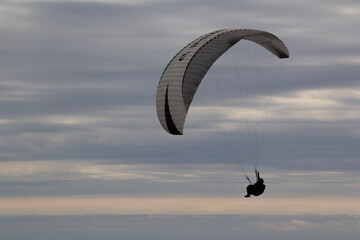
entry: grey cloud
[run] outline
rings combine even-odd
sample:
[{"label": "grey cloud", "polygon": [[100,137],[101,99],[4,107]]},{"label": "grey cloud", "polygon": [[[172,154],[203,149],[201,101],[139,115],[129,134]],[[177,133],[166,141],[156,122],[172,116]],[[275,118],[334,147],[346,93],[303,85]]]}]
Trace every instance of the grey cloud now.
[{"label": "grey cloud", "polygon": [[[207,135],[197,136],[194,132],[179,138],[167,134],[158,123],[154,105],[157,83],[167,63],[184,45],[200,35],[218,28],[238,27],[263,29],[275,33],[289,46],[291,56],[280,69],[279,79],[272,91],[275,96],[290,97],[303,90],[344,89],[359,89],[359,63],[350,59],[358,59],[358,15],[344,15],[336,9],[340,1],[276,2],[271,5],[266,1],[192,1],[158,2],[136,6],[107,3],[63,2],[51,3],[44,1],[32,2],[6,1],[2,7],[7,8],[1,18],[7,19],[0,24],[0,72],[0,132],[2,136],[0,154],[1,161],[21,161],[44,160],[73,161],[88,159],[104,163],[129,164],[157,163],[161,165],[173,165],[174,169],[181,169],[176,163],[203,164],[218,163],[224,159],[229,159],[229,153],[219,152],[225,150]],[[305,117],[300,119],[286,119],[270,122],[271,129],[266,137],[265,156],[263,166],[275,172],[289,170],[357,170],[359,150],[358,118],[327,121],[309,119]],[[92,181],[93,186],[87,184],[85,180],[61,180],[61,181],[29,183],[25,182],[5,182],[3,194],[11,194],[14,189],[23,188],[28,184],[33,193],[47,195],[54,189],[60,194],[70,194],[83,188],[83,193],[104,194],[107,185],[113,191],[150,194],[148,190],[156,186],[165,190],[156,190],[162,193],[172,188],[181,191],[181,183],[153,185],[139,180],[112,183]],[[351,96],[334,96],[340,107],[347,107],[354,112],[358,111],[359,99]],[[236,132],[242,139],[236,147],[241,153],[247,151],[246,138],[243,132]],[[305,109],[278,108],[278,114],[295,114]],[[198,188],[190,188],[193,192],[206,189],[205,184]],[[358,6],[355,1],[346,1],[346,6]],[[208,122],[199,127],[204,128],[214,123]],[[337,110],[338,116],[343,114],[342,108]],[[65,188],[69,184],[74,188]],[[30,190],[23,194],[31,194]]]},{"label": "grey cloud", "polygon": [[[1,168],[0,183],[2,191],[0,195],[5,197],[48,196],[72,196],[75,192],[77,196],[112,195],[127,197],[147,197],[154,198],[168,196],[225,197],[241,197],[245,190],[246,181],[235,165],[227,161],[211,163],[191,162],[178,164],[134,164],[132,160],[119,162],[118,160],[86,160],[78,159],[71,161],[37,161],[5,162],[0,164]],[[294,159],[287,159],[287,169],[279,169],[278,165],[270,166],[263,165],[262,176],[268,184],[269,191],[265,194],[269,197],[289,196],[300,197],[310,194],[314,197],[329,197],[343,195],[357,199],[359,192],[358,178],[354,169],[341,170],[337,168],[317,167],[318,164],[326,165],[326,159],[312,158],[311,170],[296,167],[301,165],[312,156],[302,158]],[[344,165],[352,165],[344,161],[340,162]],[[254,175],[249,171],[249,175],[252,180]],[[252,166],[243,166],[250,170]]]},{"label": "grey cloud", "polygon": [[[157,239],[161,238],[174,239],[208,239],[212,240],[219,239],[229,240],[241,237],[252,240],[265,238],[271,240],[296,239],[310,238],[336,240],[340,238],[345,240],[357,238],[359,232],[358,227],[359,217],[345,215],[341,216],[324,215],[286,216],[237,215],[134,215],[126,216],[104,215],[89,215],[87,216],[29,216],[1,217],[1,233],[5,238],[28,239],[44,239],[48,238],[57,239],[69,238],[84,239],[112,239],[120,237],[126,239]],[[15,223],[18,228],[13,228]]]}]

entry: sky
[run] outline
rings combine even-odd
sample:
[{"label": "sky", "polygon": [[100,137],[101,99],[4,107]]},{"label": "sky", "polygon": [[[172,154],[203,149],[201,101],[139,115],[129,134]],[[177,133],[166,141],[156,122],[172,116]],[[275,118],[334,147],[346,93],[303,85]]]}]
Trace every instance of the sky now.
[{"label": "sky", "polygon": [[[360,129],[360,44],[360,3],[355,0],[291,0],[287,1],[213,0],[22,0],[2,0],[0,6],[0,239],[7,239],[230,239],[354,239],[360,235]],[[215,139],[224,131],[240,137],[233,144],[252,180],[251,163],[243,153],[248,150],[243,129],[231,123],[239,118],[222,105],[217,106],[224,128],[214,128],[211,119],[202,123],[200,132],[195,122],[198,113],[214,106],[201,104],[201,93],[194,101],[194,110],[190,111],[184,136],[171,136],[163,130],[156,115],[155,98],[158,82],[166,65],[178,51],[191,41],[203,34],[223,28],[251,28],[270,32],[282,39],[290,51],[290,59],[280,60],[274,69],[277,78],[272,88],[272,98],[268,108],[268,119],[260,171],[268,188],[261,197],[245,199],[247,182],[236,164]],[[219,60],[219,68],[228,69],[229,55]],[[209,71],[205,79],[217,78],[217,72]]]}]

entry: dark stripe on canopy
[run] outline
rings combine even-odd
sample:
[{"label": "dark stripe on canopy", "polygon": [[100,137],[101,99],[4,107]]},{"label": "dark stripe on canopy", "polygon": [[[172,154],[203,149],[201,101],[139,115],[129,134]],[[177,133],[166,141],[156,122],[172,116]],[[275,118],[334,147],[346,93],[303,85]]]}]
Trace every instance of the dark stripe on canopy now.
[{"label": "dark stripe on canopy", "polygon": [[168,87],[169,87],[168,85],[166,89],[165,104],[165,112],[166,124],[168,129],[171,134],[176,135],[182,135],[181,133],[176,127],[171,116],[169,105],[168,98]]}]

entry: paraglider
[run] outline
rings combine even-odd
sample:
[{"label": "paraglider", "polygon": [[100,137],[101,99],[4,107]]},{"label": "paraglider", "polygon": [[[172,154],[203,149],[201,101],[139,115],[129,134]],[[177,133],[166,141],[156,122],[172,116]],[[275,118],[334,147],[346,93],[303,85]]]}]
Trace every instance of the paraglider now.
[{"label": "paraglider", "polygon": [[[223,29],[205,34],[191,42],[178,52],[168,64],[163,72],[158,85],[156,97],[156,106],[158,118],[163,128],[169,133],[173,135],[184,135],[184,124],[191,104],[199,86],[207,72],[218,58],[239,41],[243,39],[253,42],[261,46],[279,58],[288,58],[289,54],[288,50],[284,43],[276,36],[268,32],[251,29]],[[250,187],[247,196],[251,194],[255,196],[261,195],[265,188],[263,181],[260,177],[257,168],[255,167],[256,176],[258,181]],[[249,182],[251,183],[250,179],[245,175]]]},{"label": "paraglider", "polygon": [[247,186],[247,195],[245,195],[245,199],[246,198],[250,197],[250,195],[258,196],[262,194],[264,191],[266,187],[266,185],[264,185],[264,181],[261,177],[260,179],[260,174],[257,170],[255,171],[257,182],[255,184],[251,184]]}]

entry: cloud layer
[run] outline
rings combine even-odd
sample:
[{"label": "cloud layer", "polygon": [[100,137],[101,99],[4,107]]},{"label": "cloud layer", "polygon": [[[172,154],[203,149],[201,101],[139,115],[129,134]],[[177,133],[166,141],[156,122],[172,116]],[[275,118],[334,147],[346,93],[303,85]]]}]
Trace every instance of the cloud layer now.
[{"label": "cloud layer", "polygon": [[[157,239],[161,238],[182,239],[208,239],[215,240],[220,238],[228,240],[237,238],[240,236],[249,239],[259,239],[263,238],[270,239],[302,239],[305,237],[335,240],[339,238],[348,239],[353,239],[357,237],[359,233],[359,218],[350,216],[317,216],[313,215],[299,216],[233,215],[213,215],[209,216],[199,215],[189,215],[185,216],[173,215],[148,215],[126,216],[104,215],[89,215],[87,216],[61,216],[56,217],[46,216],[0,217],[1,224],[0,231],[3,236],[9,238],[14,237],[19,240],[26,239],[46,238],[59,239],[67,238],[86,239],[114,239],[120,236],[127,239]],[[12,222],[17,222],[18,228],[13,228]]]},{"label": "cloud layer", "polygon": [[[146,1],[84,0],[68,1],[22,0],[18,1],[4,0],[0,7],[0,200],[0,234],[2,238],[30,239],[63,238],[67,233],[70,239],[111,239],[119,235],[128,239],[184,238],[193,239],[238,239],[240,235],[246,238],[291,239],[352,239],[359,234],[359,218],[350,214],[359,198],[360,89],[359,2],[354,0],[338,1],[264,1],[231,0],[167,1],[160,0]],[[155,107],[155,94],[161,73],[174,54],[192,40],[210,31],[231,27],[260,29],[274,33],[284,41],[290,50],[290,58],[273,67],[276,77],[270,92],[272,98],[267,111],[268,127],[265,133],[260,168],[268,188],[265,196],[258,201],[269,216],[219,216],[230,212],[247,213],[246,209],[256,210],[256,206],[242,200],[246,183],[232,153],[223,141],[223,132],[229,132],[232,146],[247,172],[252,175],[253,168],[245,128],[241,125],[243,108],[223,105],[229,100],[237,102],[236,90],[230,89],[227,95],[219,96],[214,105],[204,104],[204,93],[199,93],[190,112],[184,136],[179,138],[167,134],[158,123]],[[236,81],[231,52],[217,63],[206,77],[210,91],[219,73],[231,83]],[[103,216],[35,217],[29,216],[7,217],[3,215],[66,215],[83,203],[83,211],[75,214],[107,214],[117,208],[117,214],[146,214],[139,216]],[[200,115],[207,116],[214,108],[220,112],[220,123],[211,119],[197,122]],[[292,216],[279,216],[284,209],[291,209],[292,204],[298,207]],[[133,211],[126,211],[126,205],[121,205],[126,200],[133,200]],[[191,216],[211,212],[215,207],[217,216]],[[174,216],[187,209],[190,216]],[[246,92],[245,96],[252,100],[257,94]],[[261,118],[262,111],[253,111],[255,118]],[[159,207],[153,212],[147,201]],[[51,203],[58,206],[57,212],[52,212]],[[326,216],[297,215],[315,213]],[[112,205],[111,200],[116,200],[119,206]],[[32,204],[37,204],[36,213]]]}]

